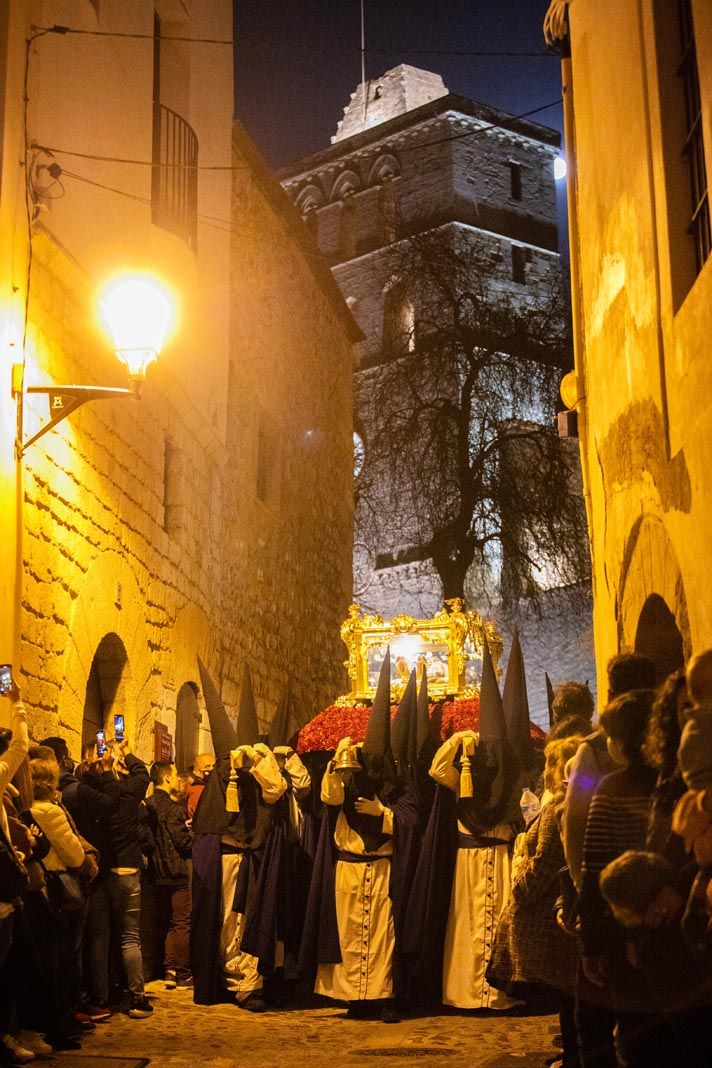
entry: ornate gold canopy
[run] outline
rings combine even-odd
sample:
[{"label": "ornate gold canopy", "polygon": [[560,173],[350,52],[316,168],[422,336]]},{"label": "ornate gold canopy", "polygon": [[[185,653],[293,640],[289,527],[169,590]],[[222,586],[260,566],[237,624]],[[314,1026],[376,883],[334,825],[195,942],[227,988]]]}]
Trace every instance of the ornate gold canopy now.
[{"label": "ornate gold canopy", "polygon": [[392,696],[395,701],[400,698],[411,671],[415,668],[419,677],[424,664],[427,670],[429,695],[435,699],[451,696],[465,697],[479,695],[483,641],[486,636],[496,668],[502,649],[502,640],[493,623],[484,621],[477,612],[466,610],[463,599],[453,598],[445,602],[445,607],[430,619],[419,619],[403,614],[386,621],[379,615],[361,616],[360,606],[353,604],[340,632],[348,651],[348,658],[344,663],[349,675],[350,692],[336,702],[343,705],[355,704],[373,698],[386,649],[390,644],[392,671]]}]

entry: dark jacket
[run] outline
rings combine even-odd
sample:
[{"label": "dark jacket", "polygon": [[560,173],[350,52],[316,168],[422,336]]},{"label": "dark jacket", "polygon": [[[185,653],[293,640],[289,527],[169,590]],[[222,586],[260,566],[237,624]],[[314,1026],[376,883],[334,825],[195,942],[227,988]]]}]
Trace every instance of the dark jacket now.
[{"label": "dark jacket", "polygon": [[118,778],[119,802],[115,811],[109,816],[106,842],[101,854],[102,869],[135,868],[140,870],[142,866],[142,857],[139,822],[141,805],[149,784],[149,775],[145,764],[135,756],[127,753],[125,760],[129,773]]},{"label": "dark jacket", "polygon": [[73,819],[79,834],[98,850],[100,859],[108,844],[109,818],[118,810],[120,802],[120,785],[112,771],[102,773],[94,779],[81,780],[67,771],[60,776],[59,787],[62,797],[62,803]]},{"label": "dark jacket", "polygon": [[149,818],[149,822],[155,842],[155,849],[152,856],[153,873],[156,884],[178,886],[187,884],[189,879],[188,860],[191,854],[192,841],[190,832],[186,826],[187,813],[184,804],[173,800],[165,790],[156,788],[153,794],[146,802]]}]

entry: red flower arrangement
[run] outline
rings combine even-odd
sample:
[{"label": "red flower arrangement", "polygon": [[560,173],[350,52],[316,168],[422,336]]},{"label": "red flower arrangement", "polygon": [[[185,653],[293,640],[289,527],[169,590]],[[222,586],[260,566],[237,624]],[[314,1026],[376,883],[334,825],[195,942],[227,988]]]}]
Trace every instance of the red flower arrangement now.
[{"label": "red flower arrangement", "polygon": [[[370,706],[358,705],[347,707],[332,705],[319,713],[299,731],[295,749],[300,753],[322,750],[333,751],[341,739],[349,735],[353,742],[363,742],[371,710]],[[442,718],[440,728],[440,736],[443,741],[457,731],[471,729],[477,730],[479,726],[479,711],[480,703],[478,698],[446,700],[442,706]],[[544,733],[537,725],[530,723],[530,731],[533,742],[541,742],[546,738]],[[430,704],[431,718],[437,705]],[[395,715],[397,706],[393,704],[390,715]]]}]

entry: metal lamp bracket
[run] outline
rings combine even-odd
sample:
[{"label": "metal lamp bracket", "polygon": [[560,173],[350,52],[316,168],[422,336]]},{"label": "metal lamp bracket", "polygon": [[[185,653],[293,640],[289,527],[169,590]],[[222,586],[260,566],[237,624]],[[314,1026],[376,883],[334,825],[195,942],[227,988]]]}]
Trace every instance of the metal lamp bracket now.
[{"label": "metal lamp bracket", "polygon": [[86,402],[103,399],[135,398],[137,394],[134,389],[73,385],[62,385],[58,386],[30,386],[23,392],[29,395],[44,395],[48,396],[50,419],[37,432],[26,440],[22,441],[22,408],[24,397],[23,393],[18,391],[18,432],[16,446],[18,457],[22,457],[26,449],[65,418]]}]

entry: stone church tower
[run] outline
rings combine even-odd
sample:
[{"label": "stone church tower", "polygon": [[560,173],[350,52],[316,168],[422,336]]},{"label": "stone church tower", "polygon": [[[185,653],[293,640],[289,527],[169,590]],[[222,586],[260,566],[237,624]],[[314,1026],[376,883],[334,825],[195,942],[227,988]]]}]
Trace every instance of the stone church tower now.
[{"label": "stone church tower", "polygon": [[[394,339],[415,335],[419,311],[394,269],[394,251],[415,234],[443,227],[489,246],[509,296],[523,303],[561,273],[553,166],[560,147],[558,132],[448,92],[440,75],[402,64],[356,89],[328,147],[282,170],[279,177],[312,232],[364,334],[355,375],[356,470],[369,441],[369,405],[362,403],[380,366],[394,357]],[[357,510],[354,565],[354,597],[363,608],[389,616],[402,612],[427,617],[442,607],[442,585],[426,550],[399,530],[390,543],[370,544]],[[541,719],[545,709],[543,670],[558,682],[570,677],[594,680],[589,612],[581,612],[572,620],[556,590],[551,590],[545,620],[524,628],[523,639],[528,666],[540,670],[530,681],[531,711]]]}]

